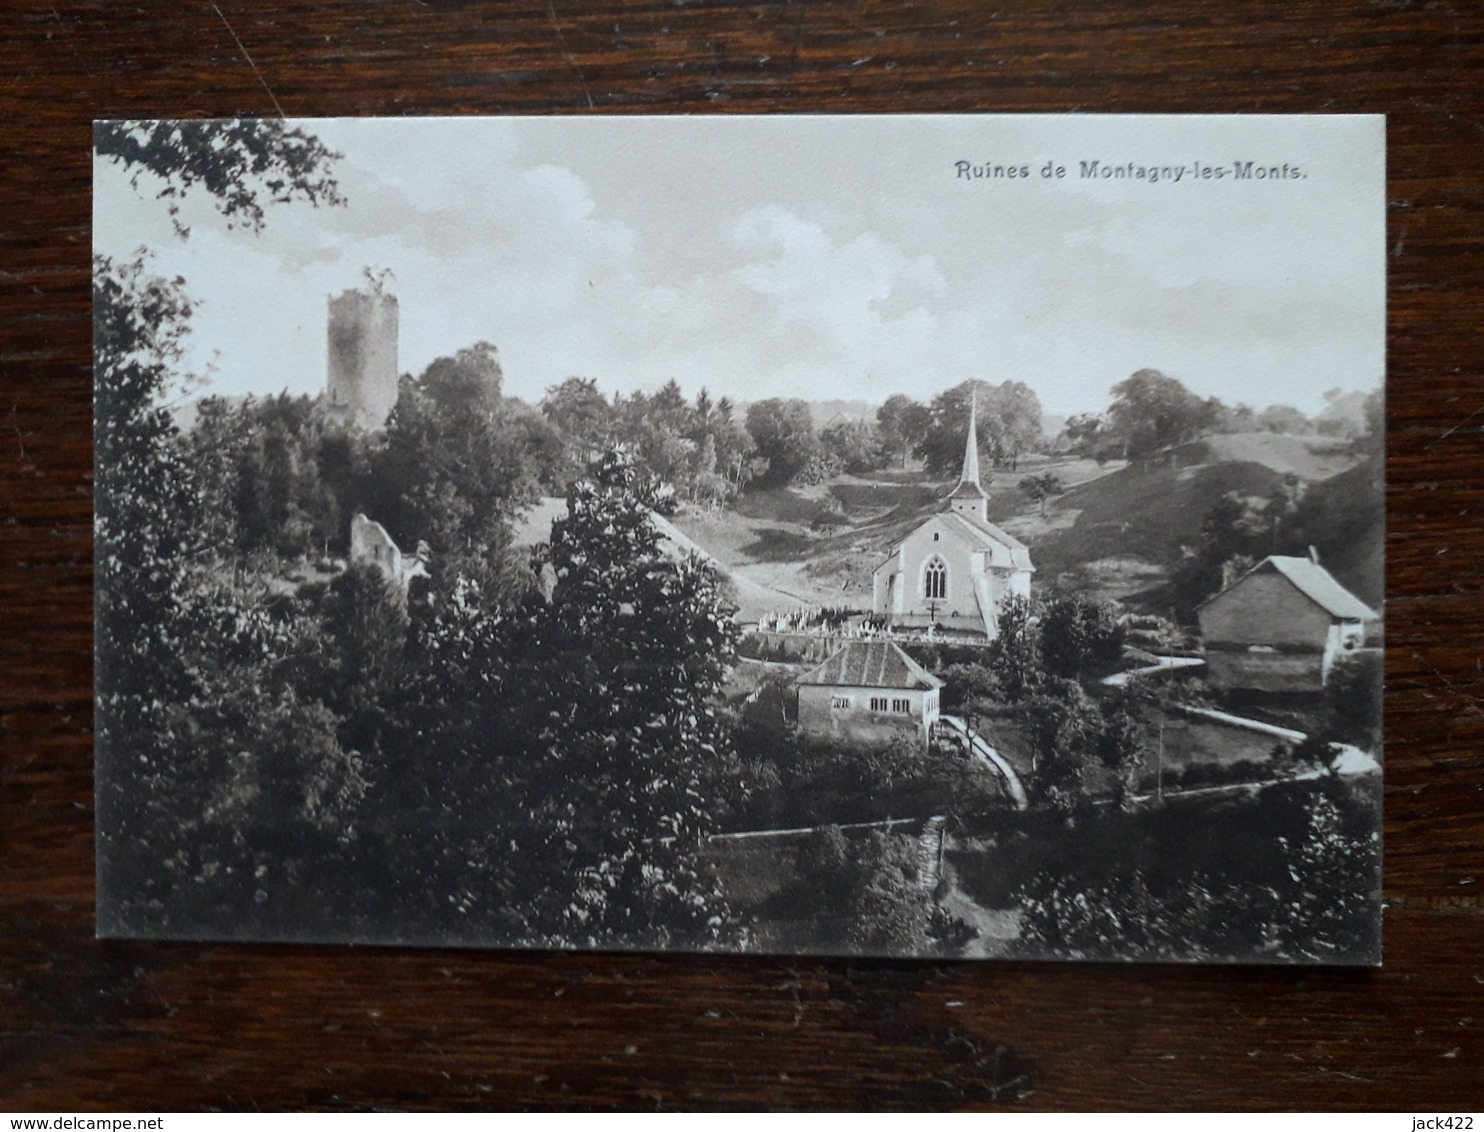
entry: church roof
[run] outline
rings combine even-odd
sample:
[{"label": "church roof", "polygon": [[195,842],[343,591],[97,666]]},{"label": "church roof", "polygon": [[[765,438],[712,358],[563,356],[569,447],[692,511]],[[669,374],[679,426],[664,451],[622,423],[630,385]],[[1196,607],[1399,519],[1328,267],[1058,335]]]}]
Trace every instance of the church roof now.
[{"label": "church roof", "polygon": [[[997,544],[1009,549],[1013,566],[1020,570],[1034,571],[1028,547],[1017,538],[987,520],[980,522],[974,517],[959,512],[942,511],[933,514],[905,538],[910,539],[915,533],[936,520],[942,521],[945,526],[965,539],[976,549],[988,550]],[[905,540],[894,543],[889,552],[874,569],[880,569],[898,557]]]},{"label": "church roof", "polygon": [[820,665],[799,677],[798,683],[812,685],[851,686],[928,690],[940,688],[943,682],[905,654],[897,645],[889,641],[851,641]]},{"label": "church roof", "polygon": [[1306,557],[1271,555],[1221,592],[1225,593],[1239,585],[1248,577],[1270,567],[1284,577],[1307,597],[1337,619],[1369,621],[1377,620],[1379,615],[1339,583],[1330,573],[1317,563]]},{"label": "church roof", "polygon": [[942,519],[950,527],[963,535],[975,545],[987,549],[996,543],[1010,549],[1012,561],[1017,568],[1029,570],[1033,569],[1026,544],[989,521],[978,522],[976,517],[972,517],[959,512],[942,512],[936,517]]}]

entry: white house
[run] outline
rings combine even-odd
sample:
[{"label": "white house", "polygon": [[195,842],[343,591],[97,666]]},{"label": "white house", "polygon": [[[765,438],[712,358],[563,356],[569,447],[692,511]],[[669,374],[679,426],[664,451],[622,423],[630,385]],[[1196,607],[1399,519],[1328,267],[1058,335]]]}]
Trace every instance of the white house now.
[{"label": "white house", "polygon": [[925,628],[929,626],[991,638],[996,635],[999,609],[1008,596],[1029,597],[1033,568],[1027,546],[987,520],[988,496],[980,483],[975,410],[972,405],[961,481],[946,498],[944,508],[905,537],[873,572],[873,611],[894,627]]},{"label": "white house", "polygon": [[939,715],[939,691],[943,682],[907,656],[895,643],[878,640],[851,641],[798,680],[798,723],[803,733],[883,746],[903,736],[914,738],[924,747]]}]

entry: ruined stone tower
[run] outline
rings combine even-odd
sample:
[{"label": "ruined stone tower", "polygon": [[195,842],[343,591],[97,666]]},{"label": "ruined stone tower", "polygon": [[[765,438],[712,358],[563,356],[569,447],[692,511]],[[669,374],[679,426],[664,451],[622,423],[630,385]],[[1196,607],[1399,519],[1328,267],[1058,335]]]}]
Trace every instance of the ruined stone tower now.
[{"label": "ruined stone tower", "polygon": [[334,419],[369,432],[383,429],[396,401],[398,379],[397,356],[399,311],[397,298],[378,287],[366,290],[351,289],[328,299],[328,373],[324,409]]}]

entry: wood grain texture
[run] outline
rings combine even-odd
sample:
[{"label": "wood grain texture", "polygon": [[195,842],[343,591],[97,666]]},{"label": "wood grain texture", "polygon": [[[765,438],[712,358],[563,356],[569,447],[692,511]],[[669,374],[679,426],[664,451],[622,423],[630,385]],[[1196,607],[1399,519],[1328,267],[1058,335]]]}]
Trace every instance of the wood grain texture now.
[{"label": "wood grain texture", "polygon": [[[1484,1104],[1484,536],[1484,350],[1484,11],[1465,3],[873,3],[420,3],[123,3],[9,0],[0,22],[0,658],[0,1108],[553,1107],[1145,1107],[1443,1109]],[[1383,112],[1390,116],[1389,575],[1385,968],[1372,972],[565,955],[104,942],[92,939],[89,258],[89,120],[107,116],[988,111]]]}]

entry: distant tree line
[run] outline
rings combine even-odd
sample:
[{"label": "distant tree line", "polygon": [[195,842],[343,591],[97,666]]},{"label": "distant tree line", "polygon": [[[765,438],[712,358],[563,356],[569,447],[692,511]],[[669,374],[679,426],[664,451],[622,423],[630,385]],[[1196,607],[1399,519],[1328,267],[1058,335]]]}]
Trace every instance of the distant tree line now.
[{"label": "distant tree line", "polygon": [[1245,404],[1226,405],[1218,397],[1203,398],[1191,392],[1179,380],[1154,369],[1142,369],[1112,387],[1112,401],[1104,413],[1081,413],[1068,418],[1060,438],[1071,452],[1104,460],[1111,458],[1146,461],[1208,435],[1255,432],[1328,436],[1362,443],[1367,436],[1380,435],[1384,400],[1379,390],[1368,395],[1334,389],[1325,392],[1326,408],[1312,420],[1293,406],[1271,405],[1260,412]]}]

